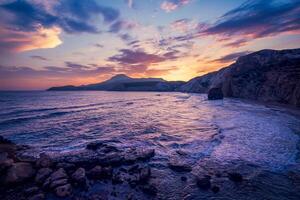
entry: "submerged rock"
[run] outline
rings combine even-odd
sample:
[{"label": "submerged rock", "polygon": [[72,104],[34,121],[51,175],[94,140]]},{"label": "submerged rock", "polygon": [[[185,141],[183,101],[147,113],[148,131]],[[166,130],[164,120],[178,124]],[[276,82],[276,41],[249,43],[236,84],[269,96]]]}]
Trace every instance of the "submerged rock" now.
[{"label": "submerged rock", "polygon": [[223,93],[221,88],[211,88],[208,92],[208,100],[216,100],[223,99]]}]

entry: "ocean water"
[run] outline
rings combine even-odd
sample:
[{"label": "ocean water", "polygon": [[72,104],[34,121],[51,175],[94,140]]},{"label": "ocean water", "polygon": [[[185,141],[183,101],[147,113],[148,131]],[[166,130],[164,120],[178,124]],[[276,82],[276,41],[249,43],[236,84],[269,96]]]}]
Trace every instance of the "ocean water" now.
[{"label": "ocean water", "polygon": [[[300,118],[299,111],[281,107],[270,106],[237,99],[227,99],[215,101],[208,101],[206,95],[198,94],[143,92],[100,92],[96,91],[70,92],[43,92],[0,92],[0,135],[20,144],[30,145],[32,147],[23,153],[35,156],[44,151],[54,156],[63,156],[67,154],[76,154],[85,149],[86,145],[93,141],[104,141],[121,149],[125,149],[133,147],[155,149],[155,155],[148,163],[142,163],[150,166],[152,177],[150,181],[158,190],[158,194],[155,199],[188,200],[211,199],[288,200],[298,200],[300,196],[300,186],[298,181],[300,176],[299,149]],[[110,194],[113,190],[118,191],[118,197],[110,196],[109,200],[126,199],[128,194],[134,194],[137,199],[152,199],[137,190],[131,189],[124,184],[112,185],[103,182],[92,186],[90,192],[98,192]],[[195,178],[199,173],[212,175],[212,186],[220,188],[219,193],[198,189]],[[192,172],[176,172],[170,169],[169,164],[172,160],[192,166]],[[230,171],[242,173],[245,180],[242,184],[236,184],[227,178]],[[182,181],[182,177],[186,177],[186,181]]]},{"label": "ocean water", "polygon": [[120,147],[145,147],[154,148],[156,152],[154,161],[158,165],[166,165],[167,160],[179,151],[183,152],[188,155],[188,162],[193,165],[202,159],[209,158],[225,161],[236,160],[241,160],[249,162],[274,170],[281,169],[296,162],[297,151],[297,145],[299,141],[300,123],[299,115],[293,115],[284,108],[269,107],[264,105],[242,101],[237,99],[226,99],[219,101],[207,101],[206,95],[196,94],[174,93],[140,92],[88,92],[0,92],[0,134],[17,143],[32,146],[36,149],[32,153],[47,152],[51,154],[61,154],[84,149],[87,143],[98,140],[107,140]]}]

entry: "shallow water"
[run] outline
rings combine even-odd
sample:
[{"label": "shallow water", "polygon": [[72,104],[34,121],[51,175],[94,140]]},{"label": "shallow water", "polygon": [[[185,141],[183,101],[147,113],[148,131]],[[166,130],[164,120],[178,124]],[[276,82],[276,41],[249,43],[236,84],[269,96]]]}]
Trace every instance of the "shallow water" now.
[{"label": "shallow water", "polygon": [[36,148],[32,154],[43,151],[54,155],[82,150],[88,142],[99,140],[106,140],[121,148],[133,147],[154,148],[157,154],[151,161],[151,165],[156,171],[157,176],[168,176],[168,179],[159,180],[161,185],[165,182],[166,191],[173,191],[175,196],[179,197],[181,190],[187,192],[183,196],[192,193],[190,189],[181,189],[182,185],[173,183],[177,180],[170,171],[166,171],[168,160],[177,157],[185,162],[194,167],[198,165],[200,160],[216,160],[222,163],[229,163],[237,160],[252,164],[274,172],[281,172],[288,166],[297,164],[297,145],[299,141],[300,125],[299,115],[293,115],[285,108],[271,107],[235,99],[226,99],[219,101],[206,101],[206,95],[177,93],[135,92],[0,92],[0,134],[20,144],[26,144]]}]

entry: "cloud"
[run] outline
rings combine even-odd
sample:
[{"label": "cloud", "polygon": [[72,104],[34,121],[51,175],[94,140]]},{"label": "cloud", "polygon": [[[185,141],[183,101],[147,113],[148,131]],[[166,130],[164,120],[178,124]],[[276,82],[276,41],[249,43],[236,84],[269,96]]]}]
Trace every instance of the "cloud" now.
[{"label": "cloud", "polygon": [[31,55],[33,56],[29,56],[33,59],[44,61],[48,61],[50,59],[44,58],[46,57],[35,55]]},{"label": "cloud", "polygon": [[0,53],[16,52],[27,51],[37,49],[49,48],[53,48],[61,44],[62,42],[59,37],[61,31],[60,29],[55,27],[51,28],[45,28],[41,27],[36,30],[37,31],[27,32],[14,30],[10,30],[0,27]]},{"label": "cloud", "polygon": [[95,44],[94,45],[94,46],[100,48],[104,48],[104,45],[97,43]]},{"label": "cloud", "polygon": [[69,77],[82,76],[86,77],[90,76],[94,77],[100,74],[110,74],[114,72],[115,72],[115,68],[111,66],[96,67],[94,68],[84,67],[84,65],[76,64],[77,63],[72,63],[71,65],[66,68],[64,67],[48,66],[42,69],[38,70],[30,67],[22,66],[1,66],[0,64],[0,77],[3,78],[8,79],[27,78],[32,78],[53,77],[65,77],[65,78]]},{"label": "cloud", "polygon": [[125,0],[129,8],[133,8],[134,2],[133,0]]},{"label": "cloud", "polygon": [[137,26],[137,24],[129,21],[121,20],[119,20],[117,21],[110,26],[110,28],[109,32],[116,33],[120,32],[122,30],[130,30]]},{"label": "cloud", "polygon": [[167,1],[163,1],[161,5],[160,4],[160,8],[166,12],[171,12],[179,8],[180,7],[189,3],[189,0],[169,0]]},{"label": "cloud", "polygon": [[225,37],[231,37],[236,36],[251,39],[261,38],[264,37],[277,35],[282,33],[299,32],[300,28],[300,0],[294,0],[285,2],[276,0],[271,0],[267,1],[263,0],[251,0],[243,4],[239,7],[228,12],[224,15],[221,18],[217,23],[202,32],[207,35],[217,35]]},{"label": "cloud", "polygon": [[212,61],[214,62],[227,63],[231,62],[236,61],[236,59],[242,56],[243,56],[247,55],[251,53],[251,51],[245,51],[241,52],[238,52],[229,54],[222,57],[218,59]]},{"label": "cloud", "polygon": [[141,50],[140,50],[121,49],[119,54],[116,55],[109,58],[108,60],[112,62],[116,62],[122,65],[122,64],[127,65],[149,65],[158,63],[163,62],[169,60],[173,60],[178,58],[177,53],[179,52],[177,51],[170,51],[160,55],[147,53]]},{"label": "cloud", "polygon": [[0,5],[1,19],[0,17],[1,35],[1,48],[6,47],[8,51],[24,51],[42,48],[53,48],[60,44],[59,34],[63,31],[70,34],[85,33],[99,33],[100,31],[97,23],[99,15],[102,18],[104,23],[112,23],[119,18],[119,11],[112,8],[99,5],[95,0],[82,1],[74,0],[69,0],[51,1],[33,0],[13,0],[2,2]]}]

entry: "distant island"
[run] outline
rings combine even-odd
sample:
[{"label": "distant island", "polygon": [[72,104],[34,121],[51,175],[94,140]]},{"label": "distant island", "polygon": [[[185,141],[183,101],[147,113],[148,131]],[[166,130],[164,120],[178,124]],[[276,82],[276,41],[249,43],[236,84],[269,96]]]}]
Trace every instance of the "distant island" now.
[{"label": "distant island", "polygon": [[186,83],[183,81],[167,81],[163,79],[159,78],[132,78],[123,74],[119,74],[106,81],[99,83],[87,85],[77,86],[71,86],[53,87],[48,89],[48,91],[74,91],[87,90],[110,91],[175,91]]},{"label": "distant island", "polygon": [[246,55],[238,58],[236,62],[229,66],[225,67],[218,71],[209,73],[205,75],[194,78],[187,82],[181,81],[169,81],[159,78],[132,78],[122,74],[117,75],[106,81],[94,84],[78,86],[66,86],[49,88],[48,91],[85,91],[89,90],[110,91],[160,91],[170,92],[207,93],[212,89],[219,88],[225,97],[234,97],[269,102],[273,102],[292,105],[300,107],[300,49],[289,49],[287,50],[263,50]]}]

